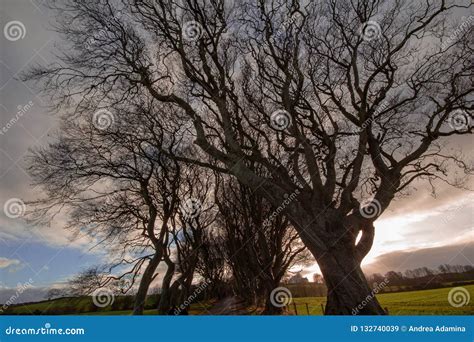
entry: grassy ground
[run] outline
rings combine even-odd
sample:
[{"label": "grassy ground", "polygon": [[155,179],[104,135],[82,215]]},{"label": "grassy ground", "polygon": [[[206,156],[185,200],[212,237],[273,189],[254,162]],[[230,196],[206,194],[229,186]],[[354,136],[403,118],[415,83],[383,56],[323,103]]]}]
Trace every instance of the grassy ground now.
[{"label": "grassy ground", "polygon": [[52,314],[53,312],[57,314],[65,314],[73,310],[78,313],[91,311],[94,310],[98,310],[94,306],[93,302],[91,297],[82,297],[80,298],[61,298],[52,300],[33,303],[10,306],[5,312],[5,314]]},{"label": "grassy ground", "polygon": [[[390,315],[474,315],[474,285],[463,286],[471,295],[471,301],[467,305],[457,308],[450,305],[448,301],[448,294],[451,288],[446,288],[427,290],[380,294],[377,297],[383,307],[388,309]],[[132,297],[115,297],[114,306],[100,309],[94,306],[90,297],[76,298],[63,298],[55,300],[10,307],[6,314],[50,314],[54,312],[56,314],[66,314],[72,312],[83,315],[130,315],[131,311],[122,309]],[[310,315],[322,315],[322,305],[325,305],[326,297],[302,297],[293,299],[297,309],[298,315],[307,315],[307,309]],[[213,303],[209,301],[191,304],[189,315],[201,315],[206,313]],[[152,315],[156,314],[156,310],[152,308],[156,305],[151,298],[147,302],[147,308],[144,313],[146,315]],[[290,314],[295,314],[293,303],[289,306]]]},{"label": "grassy ground", "polygon": [[[131,314],[132,310],[124,310],[124,308],[129,307],[133,304],[133,298],[130,296],[116,296],[112,305],[104,308],[98,308],[92,301],[92,297],[68,298],[61,298],[48,301],[11,306],[6,310],[4,314],[27,315],[33,314],[37,315],[40,314],[44,315],[53,314],[70,314],[72,313],[80,315],[127,315]],[[207,302],[192,303],[189,312],[190,315],[198,315],[203,314],[212,306],[213,302],[207,301]],[[156,301],[152,296],[147,299],[144,315],[153,315],[157,314],[156,309],[151,309],[157,306]]]},{"label": "grassy ground", "polygon": [[[206,314],[206,309],[208,309],[212,306],[211,302],[207,303],[200,302],[192,304],[189,311],[189,315],[202,315]],[[81,313],[81,315],[99,315],[103,316],[108,315],[131,315],[132,311],[130,310],[121,310],[119,311],[99,311],[95,312]],[[157,309],[149,309],[144,311],[144,315],[157,315]]]},{"label": "grassy ground", "polygon": [[[448,301],[448,294],[451,288],[445,288],[429,290],[414,291],[393,293],[381,294],[377,295],[377,297],[383,307],[388,309],[390,315],[474,315],[474,285],[468,285],[463,287],[471,293],[471,300],[467,305],[457,308],[450,305]],[[307,303],[310,315],[322,315],[322,304],[325,304],[325,297],[302,297],[302,298],[293,298],[299,315],[307,315]],[[294,305],[290,303],[290,313],[294,314]]]}]

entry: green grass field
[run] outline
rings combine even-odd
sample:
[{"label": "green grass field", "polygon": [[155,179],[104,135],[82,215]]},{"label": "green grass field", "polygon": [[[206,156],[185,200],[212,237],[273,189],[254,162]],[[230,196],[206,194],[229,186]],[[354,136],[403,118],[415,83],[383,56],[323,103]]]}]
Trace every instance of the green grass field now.
[{"label": "green grass field", "polygon": [[[457,308],[450,305],[448,301],[448,294],[451,288],[446,288],[427,290],[403,292],[380,294],[377,297],[383,307],[388,309],[390,315],[474,315],[474,285],[463,286],[471,295],[471,300],[467,305]],[[304,297],[293,299],[296,304],[298,315],[307,315],[306,303],[307,303],[310,315],[322,315],[322,309],[321,304],[325,304],[325,297]],[[290,312],[294,314],[294,306],[290,303]]]},{"label": "green grass field", "polygon": [[[41,314],[45,315],[52,314],[70,314],[72,313],[80,315],[127,315],[131,314],[131,310],[122,309],[127,306],[130,307],[133,302],[133,297],[129,296],[116,296],[112,305],[104,308],[97,308],[94,304],[91,297],[67,298],[62,298],[34,303],[11,306],[3,314],[17,314],[22,315]],[[204,313],[213,304],[210,302],[192,303],[189,313],[191,315],[199,315]],[[153,315],[157,314],[156,310],[151,308],[156,307],[156,297],[149,296],[146,303],[144,315]]]},{"label": "green grass field", "polygon": [[[388,309],[390,315],[474,315],[474,285],[467,285],[463,286],[471,295],[471,300],[467,305],[457,308],[450,305],[448,301],[448,294],[451,288],[380,294],[377,297],[383,307]],[[131,310],[121,310],[120,307],[125,305],[125,301],[130,301],[132,297],[116,297],[114,303],[114,307],[109,307],[99,310],[94,306],[90,297],[84,297],[80,298],[64,298],[25,305],[12,306],[5,314],[51,314],[53,309],[56,313],[63,311],[74,312],[84,315],[127,315],[131,314]],[[301,297],[293,299],[299,315],[307,315],[307,310],[312,315],[322,315],[322,306],[326,301],[325,297]],[[201,315],[206,313],[206,310],[213,305],[210,301],[191,304],[190,315]],[[152,315],[156,314],[156,309],[150,309],[156,305],[150,297],[147,301],[147,308],[144,315]],[[289,314],[295,314],[293,302],[289,307]]]}]

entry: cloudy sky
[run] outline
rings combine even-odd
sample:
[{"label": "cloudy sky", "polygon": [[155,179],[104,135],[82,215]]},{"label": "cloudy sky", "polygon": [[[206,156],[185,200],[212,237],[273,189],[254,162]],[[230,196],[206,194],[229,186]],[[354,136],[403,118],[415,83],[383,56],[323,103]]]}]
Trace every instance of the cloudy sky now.
[{"label": "cloudy sky", "polygon": [[[48,29],[52,21],[47,12],[33,0],[2,0],[0,7],[0,88],[0,302],[5,301],[19,284],[29,283],[33,285],[32,296],[25,296],[24,300],[40,299],[42,295],[41,289],[64,281],[80,269],[100,262],[105,256],[95,249],[84,239],[71,243],[63,226],[64,218],[59,217],[49,226],[28,225],[20,218],[8,217],[2,207],[14,204],[15,199],[29,200],[38,196],[39,190],[31,187],[31,180],[25,171],[25,155],[30,147],[42,145],[48,141],[48,135],[55,130],[55,118],[48,114],[48,104],[29,85],[18,80],[18,75],[28,67],[37,64],[44,64],[53,60],[53,53],[58,42],[55,33]],[[364,262],[369,271],[400,270],[426,265],[436,266],[442,263],[474,264],[473,236],[473,193],[452,188],[440,183],[435,198],[424,184],[419,184],[409,198],[399,199],[391,207],[376,223],[376,240],[372,250]],[[472,136],[452,141],[453,146],[462,146],[466,152],[472,151]],[[305,271],[312,272],[318,269],[314,266]]]}]

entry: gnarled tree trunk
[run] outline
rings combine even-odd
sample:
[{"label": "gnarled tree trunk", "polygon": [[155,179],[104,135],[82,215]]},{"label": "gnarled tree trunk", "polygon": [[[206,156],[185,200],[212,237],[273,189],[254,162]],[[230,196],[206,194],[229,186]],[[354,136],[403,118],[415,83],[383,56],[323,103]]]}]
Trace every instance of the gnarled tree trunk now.
[{"label": "gnarled tree trunk", "polygon": [[[324,222],[319,222],[300,232],[300,236],[317,261],[319,265],[327,286],[327,301],[324,315],[386,315],[375,296],[375,292],[370,287],[361,268],[361,261],[370,250],[374,237],[374,228],[372,223],[352,217],[340,218],[335,210],[332,214],[328,210]],[[356,245],[356,237],[360,230],[362,234],[361,238]]]},{"label": "gnarled tree trunk", "polygon": [[274,301],[276,300],[275,296],[272,296],[272,291],[279,286],[279,280],[275,280],[273,281],[269,280],[264,283],[265,289],[265,305],[264,309],[261,314],[264,315],[280,315],[284,313],[285,311],[284,303],[281,303],[282,307],[278,304],[281,304]]},{"label": "gnarled tree trunk", "polygon": [[327,302],[324,314],[327,315],[383,315],[385,313],[376,298],[374,293],[369,286],[360,266],[360,263],[351,253],[344,250],[334,250],[318,259],[318,261],[328,289]]},{"label": "gnarled tree trunk", "polygon": [[172,299],[172,295],[170,287],[171,281],[175,271],[175,264],[170,260],[168,255],[165,255],[164,258],[168,268],[164,277],[162,285],[162,290],[160,294],[160,298],[158,306],[158,311],[160,315],[167,315],[169,312],[173,304],[171,300]]},{"label": "gnarled tree trunk", "polygon": [[142,315],[144,310],[147,293],[150,285],[153,279],[154,273],[161,259],[161,253],[156,253],[149,262],[145,270],[141,279],[137,293],[135,297],[134,309],[132,315]]}]

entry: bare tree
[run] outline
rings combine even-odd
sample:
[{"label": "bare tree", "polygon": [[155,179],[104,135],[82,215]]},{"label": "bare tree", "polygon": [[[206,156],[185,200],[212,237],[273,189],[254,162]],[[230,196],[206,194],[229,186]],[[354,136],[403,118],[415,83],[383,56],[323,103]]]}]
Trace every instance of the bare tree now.
[{"label": "bare tree", "polygon": [[130,285],[125,279],[118,277],[111,277],[106,265],[102,265],[100,266],[92,266],[79,272],[67,282],[67,287],[61,290],[61,296],[76,297],[94,295],[95,290],[106,289],[111,295],[118,294],[122,294],[128,292]]},{"label": "bare tree", "polygon": [[50,300],[63,297],[68,296],[68,293],[66,289],[62,288],[50,288],[45,296],[47,300]]},{"label": "bare tree", "polygon": [[163,280],[158,310],[162,314],[168,313],[171,307],[182,304],[190,295],[193,282],[196,278],[196,271],[201,250],[206,247],[203,240],[203,236],[208,228],[215,222],[216,211],[210,197],[213,184],[212,179],[207,173],[205,169],[189,166],[182,173],[182,180],[179,193],[180,197],[179,205],[170,224],[170,234],[168,246],[163,256],[165,262],[167,266],[167,270]]},{"label": "bare tree", "polygon": [[206,297],[208,300],[211,296],[215,298],[221,299],[228,295],[228,283],[229,273],[225,255],[226,255],[224,242],[220,231],[222,227],[214,226],[214,229],[208,229],[203,233],[202,240],[202,246],[199,251],[199,258],[196,267],[196,272],[204,279],[208,281],[208,286],[205,291]]},{"label": "bare tree", "polygon": [[310,259],[307,250],[299,238],[297,233],[285,216],[280,213],[261,196],[246,186],[232,179],[216,181],[216,202],[219,208],[219,225],[223,231],[222,237],[228,263],[231,267],[237,293],[251,304],[258,304],[260,299],[264,299],[264,307],[263,314],[280,314],[284,311],[282,306],[276,306],[276,298],[272,298],[272,291],[277,288],[288,269],[298,264],[302,265]]},{"label": "bare tree", "polygon": [[[138,282],[134,310],[134,314],[142,314],[148,289],[156,275],[155,271],[162,258],[166,238],[169,233],[168,224],[178,200],[178,179],[181,171],[178,163],[161,152],[167,150],[170,154],[175,145],[168,140],[165,128],[156,126],[149,118],[149,108],[130,104],[120,121],[114,122],[110,112],[100,114],[107,116],[91,120],[63,120],[60,133],[48,147],[34,150],[29,157],[30,165],[29,171],[37,185],[42,186],[46,196],[32,203],[36,209],[31,213],[36,222],[48,221],[61,211],[67,211],[69,218],[67,227],[73,231],[75,238],[92,237],[96,245],[109,251],[108,277],[95,284],[99,287],[120,279],[125,279],[129,281],[128,291]],[[148,128],[141,125],[142,119],[148,123]]]},{"label": "bare tree", "polygon": [[[183,155],[180,159],[233,175],[278,208],[285,200],[285,194],[298,192],[296,199],[284,207],[285,213],[319,264],[328,288],[327,314],[348,314],[368,296],[370,289],[359,265],[373,244],[375,221],[398,195],[408,191],[412,182],[441,180],[455,186],[463,185],[453,172],[471,174],[471,168],[460,152],[452,152],[445,143],[447,137],[472,133],[472,50],[468,33],[450,37],[458,24],[450,17],[456,10],[472,6],[468,1],[390,1],[368,0],[298,2],[278,0],[237,3],[220,0],[202,1],[124,0],[117,5],[110,2],[85,2],[72,0],[51,5],[60,11],[58,31],[64,35],[67,52],[59,57],[60,63],[32,70],[28,78],[44,81],[43,88],[52,95],[56,106],[69,104],[68,99],[80,98],[73,112],[82,113],[128,99],[138,94],[148,94],[158,101],[175,106],[180,113],[176,120],[192,120],[193,129],[190,133],[205,155]],[[375,297],[359,313],[364,314],[384,314]],[[248,167],[248,161],[268,171],[262,177]]]}]

